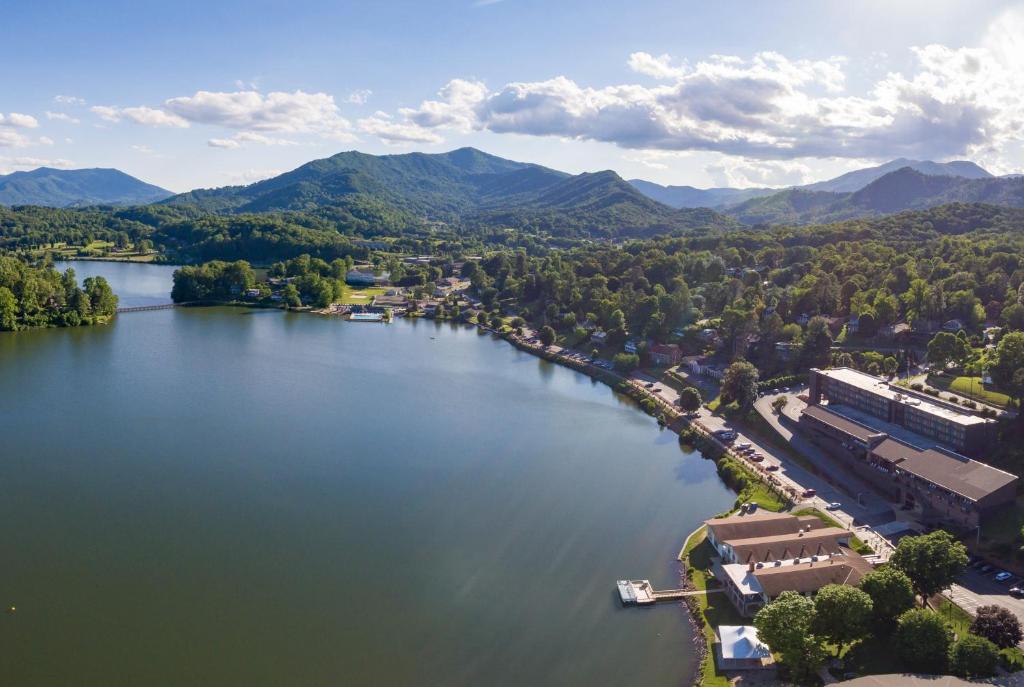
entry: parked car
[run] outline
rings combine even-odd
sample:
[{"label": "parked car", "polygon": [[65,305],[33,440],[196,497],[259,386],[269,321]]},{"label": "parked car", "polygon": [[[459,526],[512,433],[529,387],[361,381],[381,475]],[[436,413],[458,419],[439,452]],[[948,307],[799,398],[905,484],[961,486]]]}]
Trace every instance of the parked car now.
[{"label": "parked car", "polygon": [[804,490],[801,495],[805,498],[810,498],[816,496],[816,490],[812,488]]},{"label": "parked car", "polygon": [[1024,598],[1024,588],[1017,586],[1012,586],[1008,591],[1008,593],[1011,597],[1018,598]]},{"label": "parked car", "polygon": [[994,569],[993,565],[987,564],[986,564],[981,567],[979,571],[983,574],[987,574],[991,573]]},{"label": "parked car", "polygon": [[833,502],[826,505],[826,510],[833,511],[839,510],[842,506],[842,504],[838,502]]},{"label": "parked car", "polygon": [[757,452],[753,452],[750,456],[750,460],[754,462],[760,462],[764,460],[764,456]]},{"label": "parked car", "polygon": [[995,581],[1002,583],[1007,583],[1013,576],[1012,574],[1006,571],[999,571],[994,577]]},{"label": "parked car", "polygon": [[766,470],[771,472],[778,471],[779,469],[779,465],[775,464],[771,464],[767,466],[766,465]]},{"label": "parked car", "polygon": [[752,445],[748,442],[741,442],[736,445],[736,448],[742,451],[752,448]]}]

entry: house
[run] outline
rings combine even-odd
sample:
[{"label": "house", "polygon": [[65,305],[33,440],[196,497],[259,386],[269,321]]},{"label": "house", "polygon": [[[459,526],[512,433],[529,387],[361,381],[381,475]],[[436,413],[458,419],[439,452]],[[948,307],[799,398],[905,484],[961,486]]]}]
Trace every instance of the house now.
[{"label": "house", "polygon": [[259,298],[261,294],[260,289],[256,288],[248,288],[245,293],[246,297],[253,298]]},{"label": "house", "polygon": [[678,364],[681,357],[681,351],[678,345],[674,344],[655,344],[649,347],[648,354],[651,361],[654,365],[661,366],[672,366]]},{"label": "house", "polygon": [[625,342],[624,349],[626,353],[637,353],[638,347],[638,343],[634,339],[630,339]]},{"label": "house", "polygon": [[608,333],[603,330],[594,330],[590,336],[590,340],[595,344],[601,346],[605,345],[607,343]]},{"label": "house", "polygon": [[911,331],[911,326],[904,322],[884,326],[879,332],[882,337],[886,339],[894,339],[907,334]]},{"label": "house", "polygon": [[751,617],[785,591],[791,591],[810,596],[826,585],[837,584],[856,586],[865,575],[872,570],[872,563],[849,549],[840,553],[766,562],[743,564],[716,564],[715,569],[716,575],[721,579],[727,596],[743,617]]},{"label": "house", "polygon": [[716,329],[710,328],[704,328],[699,332],[698,337],[703,343],[716,345],[720,343],[721,339]]},{"label": "house", "polygon": [[758,511],[754,513],[743,513],[705,521],[707,540],[715,550],[713,561],[716,577],[722,581],[726,594],[742,615],[749,617],[784,591],[790,590],[810,595],[826,584],[856,584],[871,567],[870,563],[847,548],[853,533],[843,528],[828,526],[817,517]]},{"label": "house", "polygon": [[388,284],[390,277],[390,273],[386,272],[376,275],[372,271],[353,269],[346,274],[346,283],[352,286],[364,287]]},{"label": "house", "polygon": [[801,313],[795,320],[796,324],[802,326],[806,326],[811,318],[811,316],[806,313]]},{"label": "house", "polygon": [[951,333],[957,333],[961,330],[965,329],[964,323],[959,319],[952,319],[945,322],[941,327],[943,331]]}]

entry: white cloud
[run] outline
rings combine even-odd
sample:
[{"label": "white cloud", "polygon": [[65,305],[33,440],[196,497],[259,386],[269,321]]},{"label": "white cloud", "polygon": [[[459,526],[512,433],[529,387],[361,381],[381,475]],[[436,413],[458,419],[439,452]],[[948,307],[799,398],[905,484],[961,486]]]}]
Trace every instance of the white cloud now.
[{"label": "white cloud", "polygon": [[30,157],[4,157],[0,156],[0,174],[8,174],[15,171],[24,171],[43,167],[66,168],[74,167],[74,162],[64,159],[49,159]]},{"label": "white cloud", "polygon": [[38,121],[34,116],[12,112],[8,114],[0,113],[0,126],[16,128],[37,128],[39,125]]},{"label": "white cloud", "polygon": [[671,56],[664,54],[657,57],[645,52],[636,52],[629,55],[628,66],[634,71],[658,79],[674,79],[683,77],[687,70],[685,63],[678,66],[673,66]]},{"label": "white cloud", "polygon": [[54,140],[46,136],[42,136],[38,138],[38,143],[42,145],[46,145],[50,146],[54,145]]},{"label": "white cloud", "polygon": [[295,141],[282,138],[268,136],[254,132],[240,132],[229,138],[214,138],[207,141],[207,144],[212,147],[231,149],[238,148],[247,143],[251,143],[259,145],[296,145]]},{"label": "white cloud", "polygon": [[350,93],[346,99],[347,103],[358,105],[363,105],[367,103],[372,94],[372,91],[368,89],[358,89]]},{"label": "white cloud", "polygon": [[150,147],[146,145],[142,144],[131,144],[131,149],[136,152],[147,155],[154,154],[155,151]]},{"label": "white cloud", "polygon": [[714,54],[687,67],[665,55],[634,52],[628,62],[635,71],[661,80],[655,85],[632,83],[587,87],[563,75],[543,81],[509,83],[493,91],[478,81],[455,79],[417,108],[401,108],[393,119],[376,115],[360,122],[360,130],[396,140],[432,142],[446,131],[484,131],[613,143],[626,149],[672,151],[710,151],[745,159],[738,167],[718,170],[714,173],[756,183],[786,183],[802,174],[801,168],[755,168],[748,161],[838,158],[879,160],[901,156],[941,159],[956,156],[996,157],[1010,143],[1024,140],[1024,50],[1017,49],[1024,31],[1024,12],[1010,12],[991,29],[982,48],[955,48],[933,45],[912,48],[913,68],[903,73],[889,73],[858,94],[846,93],[846,59],[795,60],[771,51],[744,58]]},{"label": "white cloud", "polygon": [[188,128],[190,123],[183,118],[163,110],[143,106],[131,107],[101,106],[94,106],[89,109],[103,120],[116,123],[126,120],[142,125],[157,127],[163,127]]},{"label": "white cloud", "polygon": [[757,160],[740,157],[723,157],[720,162],[706,166],[705,170],[712,179],[715,185],[737,188],[762,187],[776,187],[800,185],[809,181],[813,173],[811,166],[802,161],[775,161]]},{"label": "white cloud", "polygon": [[312,133],[344,140],[351,137],[351,124],[342,117],[333,97],[324,93],[307,93],[302,91],[261,93],[250,91],[220,92],[200,91],[191,96],[176,97],[165,101],[164,107],[172,115],[190,123],[198,123],[256,132]]},{"label": "white cloud", "polygon": [[279,175],[284,171],[277,169],[249,169],[238,172],[225,173],[224,177],[228,183],[232,185],[249,184]]},{"label": "white cloud", "polygon": [[377,111],[373,116],[358,120],[359,130],[364,133],[375,136],[387,144],[396,144],[419,143],[430,144],[442,142],[442,137],[430,129],[409,121],[395,121],[388,113]]},{"label": "white cloud", "polygon": [[73,124],[79,124],[80,120],[62,112],[45,111],[45,115],[48,120],[55,121],[61,121]]},{"label": "white cloud", "polygon": [[63,95],[56,95],[53,100],[59,104],[81,106],[86,104],[85,100],[79,97]]}]

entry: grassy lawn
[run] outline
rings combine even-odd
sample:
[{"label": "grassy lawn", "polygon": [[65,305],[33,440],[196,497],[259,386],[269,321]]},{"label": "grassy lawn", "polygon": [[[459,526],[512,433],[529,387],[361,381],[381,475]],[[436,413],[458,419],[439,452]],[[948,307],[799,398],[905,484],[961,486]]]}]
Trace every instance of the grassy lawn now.
[{"label": "grassy lawn", "polygon": [[348,305],[371,305],[374,296],[385,294],[391,287],[368,287],[362,288],[345,285],[342,297],[339,302]]},{"label": "grassy lawn", "polygon": [[[701,683],[704,687],[727,687],[729,682],[726,676],[718,671],[715,664],[713,646],[716,641],[714,628],[720,625],[742,625],[749,624],[749,620],[739,615],[725,594],[715,594],[692,597],[697,603],[700,615],[704,621],[702,630],[708,645],[708,650],[703,663],[703,679]],[[709,579],[706,571],[710,568],[713,549],[706,539],[705,528],[701,527],[690,539],[680,555],[680,559],[686,563],[688,576],[697,590],[704,590],[708,589]],[[712,587],[717,587],[717,582],[711,580]]]},{"label": "grassy lawn", "polygon": [[985,388],[980,377],[973,377],[963,376],[953,377],[930,374],[927,378],[927,383],[934,388],[972,398],[999,407],[1006,407],[1011,400],[1008,395]]}]

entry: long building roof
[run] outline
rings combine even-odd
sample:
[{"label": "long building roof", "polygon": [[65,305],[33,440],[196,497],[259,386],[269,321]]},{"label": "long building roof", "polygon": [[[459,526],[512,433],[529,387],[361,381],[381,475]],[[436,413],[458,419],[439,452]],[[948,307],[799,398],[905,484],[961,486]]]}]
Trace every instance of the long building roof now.
[{"label": "long building roof", "polygon": [[955,453],[932,448],[922,449],[888,437],[872,449],[872,453],[892,464],[897,468],[973,501],[977,501],[1018,479],[1015,475]]},{"label": "long building roof", "polygon": [[769,566],[754,570],[753,575],[763,591],[771,598],[775,598],[784,591],[795,591],[801,593],[813,593],[828,584],[837,584],[856,585],[865,574],[871,570],[871,563],[855,553],[850,555],[832,556],[824,560]]},{"label": "long building roof", "polygon": [[723,541],[794,534],[801,529],[807,528],[814,529],[824,527],[824,523],[819,518],[812,516],[795,516],[790,514],[760,511],[750,514],[739,514],[706,520],[705,523],[719,541]]},{"label": "long building roof", "polygon": [[841,549],[839,541],[850,536],[849,531],[836,527],[825,527],[808,531],[744,539],[732,539],[727,542],[735,553],[735,561],[744,563],[780,560],[838,553]]},{"label": "long building roof", "polygon": [[896,386],[878,377],[847,367],[813,370],[821,375],[847,384],[899,403],[918,408],[923,412],[943,418],[964,426],[994,423],[994,420],[970,413],[964,412],[956,407],[943,401]]}]

